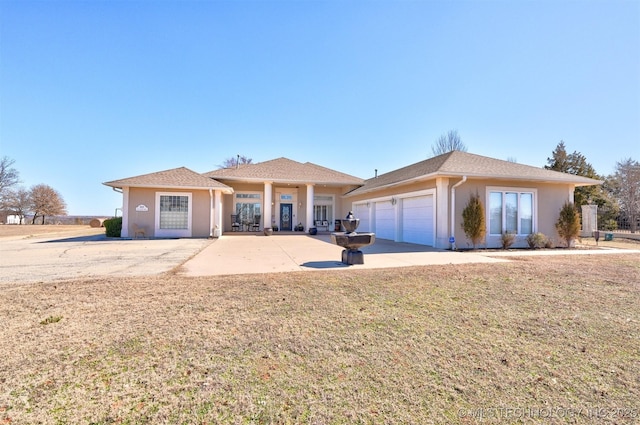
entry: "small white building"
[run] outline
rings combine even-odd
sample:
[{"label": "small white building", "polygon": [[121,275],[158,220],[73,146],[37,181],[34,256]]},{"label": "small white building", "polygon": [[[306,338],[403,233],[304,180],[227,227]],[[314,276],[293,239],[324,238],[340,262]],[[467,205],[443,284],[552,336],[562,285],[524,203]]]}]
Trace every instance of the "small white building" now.
[{"label": "small white building", "polygon": [[7,224],[24,224],[24,217],[21,217],[17,215],[8,215],[7,218]]}]

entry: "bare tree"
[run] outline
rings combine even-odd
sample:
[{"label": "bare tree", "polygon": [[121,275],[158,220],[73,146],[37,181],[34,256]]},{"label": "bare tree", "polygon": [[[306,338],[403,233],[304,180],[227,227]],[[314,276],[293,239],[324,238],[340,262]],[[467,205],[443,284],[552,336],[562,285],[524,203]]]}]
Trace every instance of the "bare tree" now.
[{"label": "bare tree", "polygon": [[66,214],[66,204],[60,194],[53,188],[45,184],[39,184],[34,186],[30,189],[31,209],[34,214],[32,224],[35,224],[36,219],[39,215],[43,218],[41,224],[45,224],[45,216],[61,215]]},{"label": "bare tree", "polygon": [[0,160],[0,202],[7,195],[7,191],[20,182],[19,178],[19,174],[17,170],[12,167],[15,161],[5,156]]},{"label": "bare tree", "polygon": [[621,210],[630,219],[632,232],[637,231],[637,222],[640,215],[640,162],[627,158],[617,163],[614,175],[610,176],[608,180],[612,187],[613,194],[618,201]]},{"label": "bare tree", "polygon": [[457,150],[458,151],[467,152],[467,147],[462,141],[457,131],[458,130],[451,130],[447,133],[442,135],[436,140],[432,146],[432,150],[433,156],[437,156],[446,153]]},{"label": "bare tree", "polygon": [[252,159],[247,157],[243,155],[237,155],[237,157],[235,158],[228,158],[224,160],[223,164],[218,167],[222,168],[235,168],[241,165],[250,164],[252,163]]},{"label": "bare tree", "polygon": [[20,188],[16,190],[10,190],[4,198],[2,205],[3,209],[9,213],[18,216],[19,220],[19,224],[23,224],[24,218],[31,210],[31,199],[30,192],[24,188]]}]

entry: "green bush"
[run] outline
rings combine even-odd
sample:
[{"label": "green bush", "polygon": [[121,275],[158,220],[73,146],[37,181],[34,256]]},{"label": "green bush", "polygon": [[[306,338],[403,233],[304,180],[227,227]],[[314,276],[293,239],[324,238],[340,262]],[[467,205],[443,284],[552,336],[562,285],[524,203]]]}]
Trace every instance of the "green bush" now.
[{"label": "green bush", "polygon": [[573,203],[566,201],[560,211],[559,217],[556,223],[556,227],[558,234],[566,243],[567,247],[571,247],[571,242],[579,236],[580,232],[580,217]]},{"label": "green bush", "polygon": [[471,240],[473,245],[473,249],[475,249],[477,244],[481,242],[484,239],[486,230],[485,225],[485,217],[484,208],[481,202],[478,194],[470,196],[469,202],[462,212],[463,221],[462,223],[462,227],[467,238]]},{"label": "green bush", "polygon": [[103,224],[106,231],[106,237],[121,237],[122,223],[122,217],[116,217],[110,219],[104,220]]},{"label": "green bush", "polygon": [[543,234],[538,232],[530,234],[529,234],[526,239],[529,248],[534,249],[546,247],[548,243],[549,242],[547,237]]},{"label": "green bush", "polygon": [[510,232],[505,232],[501,235],[501,239],[502,249],[507,249],[511,247],[511,246],[515,241],[515,234]]}]

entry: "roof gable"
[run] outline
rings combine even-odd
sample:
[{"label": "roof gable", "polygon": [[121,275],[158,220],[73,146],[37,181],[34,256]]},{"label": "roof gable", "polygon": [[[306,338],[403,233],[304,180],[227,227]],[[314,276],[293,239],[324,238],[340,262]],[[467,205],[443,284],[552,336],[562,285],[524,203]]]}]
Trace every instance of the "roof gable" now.
[{"label": "roof gable", "polygon": [[508,180],[521,180],[539,182],[575,184],[579,186],[601,184],[601,181],[588,178],[541,168],[459,151],[452,151],[378,176],[365,181],[364,185],[352,191],[350,195],[368,192],[377,189],[420,180],[425,180],[440,177],[460,177]]},{"label": "roof gable", "polygon": [[261,182],[268,180],[275,182],[299,182],[321,184],[360,185],[364,183],[363,179],[356,177],[308,162],[302,163],[283,157],[255,164],[242,164],[235,168],[226,168],[212,171],[202,174],[205,176],[222,180],[237,181],[257,181]]},{"label": "roof gable", "polygon": [[136,187],[190,189],[212,189],[221,190],[228,193],[234,192],[230,187],[224,184],[184,167],[177,168],[151,173],[103,183],[108,186],[115,187]]}]

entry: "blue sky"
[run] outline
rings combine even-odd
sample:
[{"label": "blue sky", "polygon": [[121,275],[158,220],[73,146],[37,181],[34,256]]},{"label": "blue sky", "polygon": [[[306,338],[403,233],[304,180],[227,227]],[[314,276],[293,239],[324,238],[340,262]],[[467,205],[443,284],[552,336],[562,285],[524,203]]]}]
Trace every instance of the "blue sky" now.
[{"label": "blue sky", "polygon": [[365,178],[431,157],[431,146],[440,135],[455,128],[470,152],[542,167],[560,140],[564,140],[568,151],[580,151],[602,176],[613,172],[616,162],[629,157],[640,161],[640,1],[78,1],[0,1],[0,155],[13,158],[25,187],[44,182],[62,193],[71,215],[112,215],[122,198],[102,182],[183,166],[201,173],[215,169],[226,159],[241,154],[259,162],[280,157],[314,163]]}]

